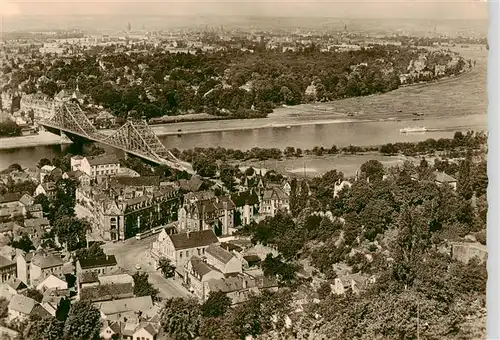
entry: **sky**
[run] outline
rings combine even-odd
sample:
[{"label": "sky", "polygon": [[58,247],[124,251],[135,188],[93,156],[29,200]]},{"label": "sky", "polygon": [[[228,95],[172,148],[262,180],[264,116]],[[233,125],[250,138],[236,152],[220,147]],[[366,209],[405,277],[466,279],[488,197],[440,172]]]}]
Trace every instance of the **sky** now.
[{"label": "sky", "polygon": [[40,15],[67,16],[76,15],[129,15],[196,15],[217,16],[226,15],[270,16],[297,17],[325,17],[389,19],[394,18],[423,19],[488,19],[488,4],[483,0],[361,0],[354,1],[326,0],[293,1],[287,0],[172,0],[126,1],[110,0],[106,1],[90,0],[85,1],[71,0],[54,0],[50,1],[36,0],[0,0],[0,13],[5,17]]}]

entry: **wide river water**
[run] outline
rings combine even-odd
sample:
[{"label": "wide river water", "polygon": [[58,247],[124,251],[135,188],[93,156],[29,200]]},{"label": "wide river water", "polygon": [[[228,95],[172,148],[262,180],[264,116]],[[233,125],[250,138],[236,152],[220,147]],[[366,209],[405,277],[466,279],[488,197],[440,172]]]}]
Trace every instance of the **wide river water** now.
[{"label": "wide river water", "polygon": [[[427,118],[419,121],[387,121],[365,122],[361,121],[351,122],[323,123],[277,127],[269,127],[241,130],[236,130],[216,132],[191,133],[180,136],[174,135],[160,136],[161,141],[169,148],[188,149],[196,147],[220,147],[238,149],[249,149],[253,147],[283,149],[288,146],[305,149],[311,149],[315,146],[331,147],[333,145],[340,147],[352,145],[367,146],[398,142],[413,142],[432,138],[436,139],[452,137],[455,131],[487,131],[487,114],[477,115]],[[41,158],[50,158],[68,151],[70,147],[57,145],[53,146],[38,146],[34,147],[0,150],[0,170],[7,167],[13,163],[18,163],[26,167],[34,167]],[[425,133],[401,134],[399,130],[409,126],[425,126],[430,130]],[[107,152],[113,152],[120,156],[122,152],[107,148]]]}]

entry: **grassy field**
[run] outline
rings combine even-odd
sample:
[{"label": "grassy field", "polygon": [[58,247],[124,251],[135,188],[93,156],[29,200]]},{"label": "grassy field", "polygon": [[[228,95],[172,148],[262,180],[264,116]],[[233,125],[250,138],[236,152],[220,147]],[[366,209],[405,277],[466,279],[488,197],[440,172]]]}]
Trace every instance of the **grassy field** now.
[{"label": "grassy field", "polygon": [[373,159],[378,160],[387,167],[401,164],[406,160],[414,161],[412,157],[398,156],[386,156],[375,153],[369,153],[357,155],[327,155],[319,157],[315,156],[306,156],[298,158],[289,158],[278,161],[276,160],[271,160],[263,162],[255,161],[249,161],[238,163],[240,167],[244,168],[252,166],[256,169],[263,169],[263,172],[270,170],[274,170],[288,176],[303,176],[305,166],[306,175],[312,177],[321,175],[330,170],[335,169],[343,173],[347,176],[353,176],[363,163]]}]

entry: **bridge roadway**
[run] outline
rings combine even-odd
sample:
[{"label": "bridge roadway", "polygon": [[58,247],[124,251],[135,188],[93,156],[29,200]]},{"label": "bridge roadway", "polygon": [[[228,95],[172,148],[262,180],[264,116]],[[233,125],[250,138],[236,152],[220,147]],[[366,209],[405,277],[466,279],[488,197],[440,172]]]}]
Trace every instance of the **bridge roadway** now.
[{"label": "bridge roadway", "polygon": [[117,143],[113,137],[118,132],[108,133],[93,132],[84,134],[76,132],[70,129],[63,128],[49,121],[44,121],[39,123],[40,125],[49,129],[61,131],[68,135],[74,135],[80,138],[88,140],[109,146],[123,151],[128,154],[130,154],[149,161],[156,164],[161,164],[180,171],[185,171],[193,175],[196,173],[192,168],[191,164],[178,159],[169,152],[171,158],[175,159],[172,161],[157,155],[150,155],[145,153],[140,150],[133,150]]}]

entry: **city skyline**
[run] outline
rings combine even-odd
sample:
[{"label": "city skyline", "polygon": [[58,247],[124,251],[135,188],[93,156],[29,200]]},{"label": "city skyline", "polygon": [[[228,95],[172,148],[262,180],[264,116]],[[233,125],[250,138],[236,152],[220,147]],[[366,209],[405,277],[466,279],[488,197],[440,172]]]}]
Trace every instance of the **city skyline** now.
[{"label": "city skyline", "polygon": [[257,1],[238,0],[234,1],[185,0],[179,1],[149,1],[145,3],[118,1],[75,1],[71,0],[61,1],[15,1],[3,0],[0,4],[0,12],[4,17],[27,16],[73,16],[78,15],[87,16],[102,15],[135,16],[161,15],[174,16],[224,16],[233,15],[237,16],[290,17],[315,17],[385,19],[405,18],[410,19],[459,19],[488,20],[488,4],[484,1],[475,1],[467,0],[452,2],[441,0],[430,2],[401,0],[383,1],[367,0],[350,3],[339,1],[326,1],[318,0],[303,2],[294,2],[278,0],[270,1],[263,0]]}]

